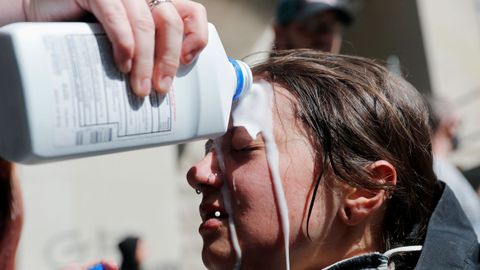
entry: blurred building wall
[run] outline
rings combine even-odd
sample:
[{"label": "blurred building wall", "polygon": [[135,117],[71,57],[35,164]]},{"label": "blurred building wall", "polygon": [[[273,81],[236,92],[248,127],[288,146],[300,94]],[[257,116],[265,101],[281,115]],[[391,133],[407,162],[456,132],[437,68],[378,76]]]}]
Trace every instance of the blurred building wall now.
[{"label": "blurred building wall", "polygon": [[480,166],[480,38],[480,2],[476,0],[460,0],[456,1],[440,0],[418,0],[417,4],[421,20],[422,32],[425,45],[432,88],[436,95],[453,103],[455,111],[461,119],[459,135],[460,147],[454,156],[457,163],[464,169]]},{"label": "blurred building wall", "polygon": [[382,60],[391,65],[397,65],[394,70],[399,68],[406,79],[412,83],[419,91],[434,94],[453,103],[461,120],[460,133],[460,149],[456,152],[454,157],[458,165],[465,169],[480,165],[480,77],[477,73],[480,69],[480,55],[479,0],[461,0],[457,1],[439,0],[409,0],[399,1],[365,0],[359,6],[354,23],[346,32],[342,53],[365,56]]},{"label": "blurred building wall", "polygon": [[177,184],[186,184],[176,168],[176,148],[171,146],[153,149],[34,166],[20,166],[19,171],[25,202],[25,222],[20,248],[18,269],[23,270],[57,269],[71,262],[86,262],[101,258],[112,258],[119,261],[116,245],[121,238],[130,234],[139,235],[145,240],[149,254],[146,269],[180,269],[175,267],[181,259],[179,200],[177,196]]},{"label": "blurred building wall", "polygon": [[354,22],[346,31],[342,49],[342,53],[357,55],[386,61],[397,58],[400,62],[401,71],[405,78],[415,85],[416,88],[424,92],[432,92],[431,85],[425,52],[425,48],[422,37],[420,20],[415,0],[395,1],[371,0],[365,0],[362,4],[357,6]]}]

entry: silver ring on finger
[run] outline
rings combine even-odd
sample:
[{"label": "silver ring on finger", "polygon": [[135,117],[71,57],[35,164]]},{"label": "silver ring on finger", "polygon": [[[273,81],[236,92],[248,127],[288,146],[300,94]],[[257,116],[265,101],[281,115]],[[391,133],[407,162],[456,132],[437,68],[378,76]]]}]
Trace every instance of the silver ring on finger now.
[{"label": "silver ring on finger", "polygon": [[149,6],[151,10],[155,7],[161,4],[166,3],[172,3],[172,0],[149,0]]}]

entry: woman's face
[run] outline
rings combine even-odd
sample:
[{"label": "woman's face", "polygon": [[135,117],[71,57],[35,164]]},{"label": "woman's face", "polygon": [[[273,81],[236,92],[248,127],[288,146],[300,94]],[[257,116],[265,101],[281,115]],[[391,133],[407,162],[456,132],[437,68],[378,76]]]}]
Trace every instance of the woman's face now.
[{"label": "woman's face", "polygon": [[[279,211],[274,196],[270,170],[266,158],[265,143],[260,133],[253,141],[244,128],[230,126],[229,130],[221,139],[221,150],[226,169],[221,173],[217,157],[216,148],[207,145],[207,153],[204,158],[192,167],[187,174],[188,181],[192,187],[202,190],[203,198],[199,208],[203,223],[198,228],[204,243],[202,255],[205,265],[210,269],[233,269],[236,257],[230,241],[228,219],[234,220],[242,254],[242,269],[281,269],[285,260]],[[305,130],[295,116],[293,108],[294,100],[286,90],[276,87],[273,108],[273,130],[279,154],[279,169],[288,206],[290,227],[290,254],[292,267],[312,264],[312,255],[329,257],[328,244],[332,237],[331,233],[333,226],[337,203],[334,198],[332,190],[333,186],[328,180],[322,180],[316,199],[309,226],[309,234],[314,241],[307,239],[307,215],[315,178],[319,172],[315,170],[315,154],[311,144],[307,138]],[[220,186],[225,182],[229,186],[233,216],[227,216]],[[219,217],[214,216],[216,211],[220,213]]]}]

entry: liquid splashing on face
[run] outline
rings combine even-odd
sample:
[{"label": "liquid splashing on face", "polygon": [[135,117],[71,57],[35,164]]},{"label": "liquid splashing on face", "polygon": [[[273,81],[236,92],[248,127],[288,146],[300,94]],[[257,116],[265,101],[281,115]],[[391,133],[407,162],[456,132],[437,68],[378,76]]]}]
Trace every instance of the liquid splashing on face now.
[{"label": "liquid splashing on face", "polygon": [[[230,239],[236,256],[236,260],[234,270],[239,270],[241,265],[241,260],[242,256],[235,225],[233,217],[232,202],[229,190],[227,181],[224,179],[221,191],[223,199],[224,205],[225,210],[229,216],[228,222],[229,224]],[[220,138],[215,139],[213,145],[219,166],[222,173],[219,177],[224,177],[223,172],[225,172],[225,165],[221,149],[222,141],[222,137],[218,137]]]},{"label": "liquid splashing on face", "polygon": [[265,141],[267,160],[272,177],[275,196],[280,215],[281,225],[284,237],[285,259],[286,269],[290,270],[289,243],[289,220],[288,209],[280,176],[278,151],[273,132],[273,118],[272,114],[273,94],[273,89],[270,83],[263,81],[262,82],[254,83],[251,90],[238,101],[234,106],[232,111],[233,125],[237,127],[244,127],[254,141],[260,131]]}]

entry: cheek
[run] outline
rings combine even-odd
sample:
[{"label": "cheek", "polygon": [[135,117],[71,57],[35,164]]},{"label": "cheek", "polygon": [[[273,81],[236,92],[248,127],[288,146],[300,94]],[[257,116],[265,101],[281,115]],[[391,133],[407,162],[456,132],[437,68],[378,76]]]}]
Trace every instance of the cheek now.
[{"label": "cheek", "polygon": [[286,198],[289,210],[290,228],[291,237],[294,237],[298,235],[306,235],[306,226],[308,210],[310,202],[310,196],[314,189],[313,184],[315,179],[314,168],[314,156],[309,147],[309,145],[300,141],[296,141],[288,145],[288,148],[284,149],[284,154],[281,160],[281,175],[286,195]]},{"label": "cheek", "polygon": [[269,170],[266,162],[258,161],[244,164],[232,172],[232,177],[229,183],[231,185],[232,203],[239,238],[242,245],[242,249],[252,249],[256,246],[267,246],[276,244],[280,232],[279,221]]},{"label": "cheek", "polygon": [[322,179],[315,200],[315,204],[313,208],[309,224],[309,232],[312,239],[317,239],[323,241],[325,240],[327,236],[332,235],[331,232],[335,230],[336,227],[335,222],[337,215],[339,207],[341,207],[341,191],[337,189],[334,185],[333,180]]}]

